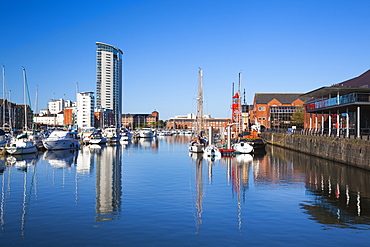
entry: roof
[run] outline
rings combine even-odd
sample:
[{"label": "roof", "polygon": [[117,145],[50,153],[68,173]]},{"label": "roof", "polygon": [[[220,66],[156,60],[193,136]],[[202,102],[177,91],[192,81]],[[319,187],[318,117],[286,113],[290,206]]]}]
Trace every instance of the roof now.
[{"label": "roof", "polygon": [[307,97],[316,98],[326,97],[329,95],[343,95],[351,93],[359,92],[368,93],[370,92],[370,70],[369,70],[359,76],[349,80],[347,80],[343,82],[335,84],[330,87],[323,87],[316,89],[302,95]]},{"label": "roof", "polygon": [[258,104],[266,104],[275,99],[282,103],[283,104],[290,104],[294,102],[295,100],[299,99],[303,101],[304,102],[308,100],[310,98],[308,97],[302,96],[301,97],[302,93],[257,93],[255,96],[257,105]]},{"label": "roof", "polygon": [[364,73],[359,76],[348,80],[337,84],[333,86],[341,86],[345,87],[354,86],[358,86],[369,87],[370,85],[370,69]]},{"label": "roof", "polygon": [[108,44],[100,42],[96,42],[96,45],[103,45],[108,46],[118,51],[122,54],[123,54],[122,50],[121,50],[118,48]]}]

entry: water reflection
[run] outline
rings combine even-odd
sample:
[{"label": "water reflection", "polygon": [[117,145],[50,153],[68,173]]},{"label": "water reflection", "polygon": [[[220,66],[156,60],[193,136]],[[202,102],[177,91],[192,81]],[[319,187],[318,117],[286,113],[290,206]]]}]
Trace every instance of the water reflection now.
[{"label": "water reflection", "polygon": [[27,154],[8,156],[6,159],[6,160],[5,164],[8,166],[14,166],[18,168],[19,169],[27,169],[27,167],[35,165],[38,157],[38,153],[33,153],[31,154]]},{"label": "water reflection", "polygon": [[107,146],[101,150],[101,154],[96,156],[96,215],[95,220],[99,222],[102,221],[117,219],[121,208],[122,184],[122,173],[121,175],[122,168],[121,164],[122,160],[121,149],[116,146]]},{"label": "water reflection", "polygon": [[[297,242],[307,237],[307,232],[312,233],[321,241],[332,242],[337,232],[327,239],[326,228],[353,236],[357,234],[368,240],[367,231],[360,232],[356,229],[369,229],[370,191],[369,172],[330,162],[310,156],[274,147],[267,147],[267,153],[210,159],[202,154],[187,154],[188,137],[172,136],[147,141],[122,144],[118,146],[85,146],[75,153],[53,151],[30,156],[10,156],[0,157],[0,206],[0,237],[4,246],[17,245],[31,245],[40,240],[39,236],[61,236],[54,241],[66,241],[62,244],[76,245],[77,241],[89,245],[103,245],[106,238],[112,239],[112,245],[143,245],[140,239],[153,239],[153,245],[179,245],[179,239],[188,238],[191,245],[256,245],[261,242],[273,246],[278,240],[289,242],[293,237]],[[63,174],[63,186],[51,186],[51,178]],[[279,221],[278,227],[270,223]],[[307,218],[311,220],[311,224],[307,224]]]},{"label": "water reflection", "polygon": [[[269,148],[271,153],[270,160],[273,169],[278,172],[281,181],[287,181],[286,177],[297,180],[299,175],[303,177],[307,192],[313,199],[301,203],[300,206],[304,213],[308,215],[310,219],[326,226],[345,228],[364,228],[369,229],[370,221],[370,193],[368,189],[370,186],[370,172],[330,161],[276,147]],[[286,164],[284,170],[279,164]]]},{"label": "water reflection", "polygon": [[203,154],[201,153],[189,153],[190,158],[194,161],[195,165],[195,172],[196,192],[196,200],[195,205],[196,211],[195,213],[196,231],[197,236],[200,232],[200,227],[202,223],[202,219],[201,219],[203,211],[203,159]]},{"label": "water reflection", "polygon": [[76,163],[77,151],[75,150],[69,149],[71,150],[48,150],[44,153],[43,158],[45,160],[54,168],[60,168],[71,167],[73,163],[74,164]]},{"label": "water reflection", "polygon": [[158,142],[159,142],[158,138],[154,137],[155,138],[133,138],[131,141],[132,147],[135,147],[141,149],[149,149],[158,150]]}]

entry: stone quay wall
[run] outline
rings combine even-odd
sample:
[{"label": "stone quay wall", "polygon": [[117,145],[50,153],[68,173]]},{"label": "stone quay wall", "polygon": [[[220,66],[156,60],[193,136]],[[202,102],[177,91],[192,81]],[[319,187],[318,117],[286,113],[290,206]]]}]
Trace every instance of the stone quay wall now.
[{"label": "stone quay wall", "polygon": [[285,133],[263,132],[261,135],[267,143],[297,151],[308,154],[342,163],[364,169],[370,170],[370,141],[362,139],[352,139],[341,137],[315,136]]}]

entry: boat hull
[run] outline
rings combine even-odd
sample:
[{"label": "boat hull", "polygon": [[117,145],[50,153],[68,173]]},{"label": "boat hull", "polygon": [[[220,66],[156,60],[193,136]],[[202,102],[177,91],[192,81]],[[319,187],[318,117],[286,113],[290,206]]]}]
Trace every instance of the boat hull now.
[{"label": "boat hull", "polygon": [[33,146],[25,147],[18,147],[14,146],[6,147],[5,148],[8,153],[13,155],[22,154],[28,154],[35,153],[37,152],[37,148],[34,144]]},{"label": "boat hull", "polygon": [[97,144],[98,145],[102,145],[107,143],[105,142],[107,142],[105,138],[100,138],[102,139],[90,139],[89,144],[93,145]]},{"label": "boat hull", "polygon": [[235,153],[240,154],[248,154],[253,152],[254,150],[253,146],[252,146],[246,142],[240,142],[233,144],[231,148],[235,150]]},{"label": "boat hull", "polygon": [[152,138],[153,136],[153,132],[151,131],[140,131],[139,133],[139,137],[142,138]]},{"label": "boat hull", "polygon": [[44,147],[48,150],[55,150],[72,149],[77,149],[79,146],[78,140],[73,140],[75,139],[70,140],[66,139],[62,140],[44,140],[43,143]]}]

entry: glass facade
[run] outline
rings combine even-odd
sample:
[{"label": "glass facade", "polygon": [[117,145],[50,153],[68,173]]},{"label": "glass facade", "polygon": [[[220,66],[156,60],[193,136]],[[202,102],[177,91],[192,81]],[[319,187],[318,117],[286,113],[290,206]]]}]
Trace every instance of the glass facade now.
[{"label": "glass facade", "polygon": [[296,106],[274,106],[270,107],[270,114],[271,128],[281,128],[285,129],[290,128],[294,125],[295,125],[293,120],[292,119],[293,114],[296,110]]},{"label": "glass facade", "polygon": [[115,116],[115,124],[117,127],[121,127],[122,99],[122,58],[123,52],[119,49],[110,45],[101,43],[96,43],[97,52],[96,53],[97,61],[97,65],[96,69],[97,73],[96,84],[96,105],[98,109],[105,109],[112,110]]}]

